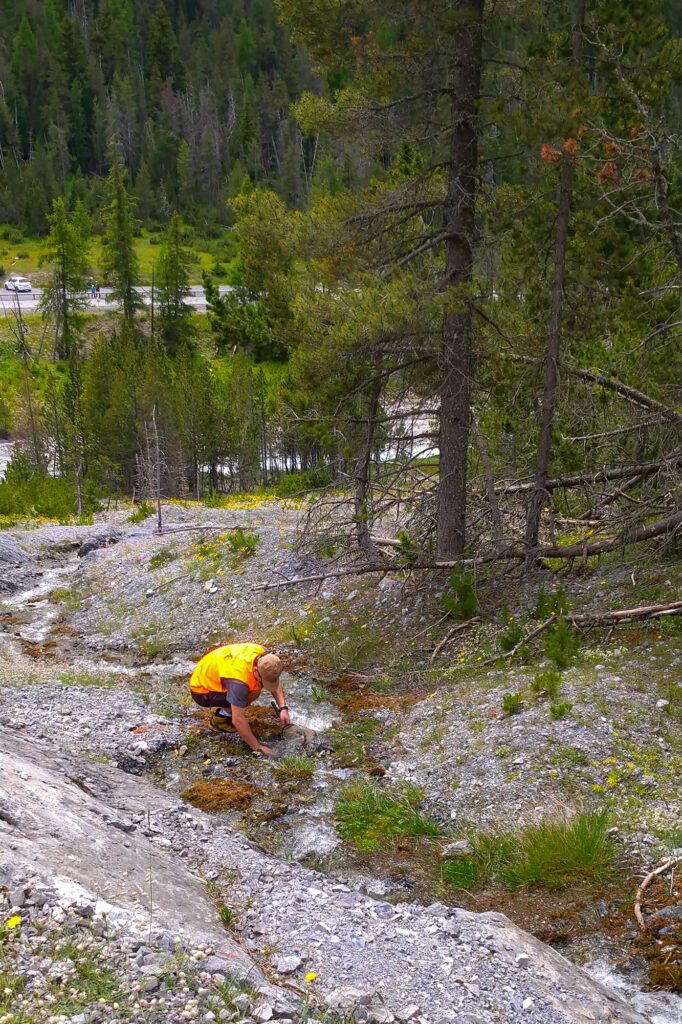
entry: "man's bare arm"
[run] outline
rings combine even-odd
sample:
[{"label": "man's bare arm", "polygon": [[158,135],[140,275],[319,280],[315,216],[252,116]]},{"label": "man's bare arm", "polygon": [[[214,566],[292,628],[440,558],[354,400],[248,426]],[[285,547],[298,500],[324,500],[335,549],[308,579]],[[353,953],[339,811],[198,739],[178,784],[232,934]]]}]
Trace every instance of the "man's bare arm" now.
[{"label": "man's bare arm", "polygon": [[232,709],[232,722],[238,733],[251,749],[267,754],[273,754],[272,749],[261,744],[255,736],[246,718],[245,709],[233,706]]},{"label": "man's bare arm", "polygon": [[[286,704],[286,699],[282,685],[278,683],[278,686],[272,691],[272,695],[278,706],[281,707]],[[290,718],[288,710],[282,710],[279,715],[279,719],[282,726],[290,724]]]}]

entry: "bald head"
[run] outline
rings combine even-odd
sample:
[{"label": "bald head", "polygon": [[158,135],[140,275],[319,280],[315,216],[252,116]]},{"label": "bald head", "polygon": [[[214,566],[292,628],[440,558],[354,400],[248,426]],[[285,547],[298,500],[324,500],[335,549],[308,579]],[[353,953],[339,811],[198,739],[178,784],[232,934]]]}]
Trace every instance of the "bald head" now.
[{"label": "bald head", "polygon": [[257,666],[263,685],[268,688],[276,686],[283,669],[281,660],[276,654],[267,653],[260,656],[257,661]]}]

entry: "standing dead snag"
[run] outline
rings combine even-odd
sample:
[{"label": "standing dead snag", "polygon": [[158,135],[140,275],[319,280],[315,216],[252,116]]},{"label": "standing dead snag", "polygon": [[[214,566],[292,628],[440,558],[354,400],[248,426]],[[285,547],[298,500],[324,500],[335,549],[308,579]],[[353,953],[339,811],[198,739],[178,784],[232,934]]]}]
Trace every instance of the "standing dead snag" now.
[{"label": "standing dead snag", "polygon": [[143,500],[154,500],[157,508],[157,530],[160,535],[163,530],[161,501],[163,472],[166,467],[164,456],[162,452],[156,415],[157,407],[155,402],[150,419],[144,423],[144,447],[138,454],[136,458],[137,467],[138,489],[140,495]]},{"label": "standing dead snag", "polygon": [[[568,237],[575,170],[574,154],[565,144],[562,155],[559,189],[553,276],[551,291],[551,309],[548,342],[545,364],[540,430],[536,459],[534,487],[527,510],[526,541],[530,549],[536,549],[538,542],[542,509],[547,497],[546,487],[552,443],[552,432],[557,401],[558,371],[561,341]],[[575,22],[573,33],[573,61],[577,71],[582,63],[583,40],[586,0],[577,0]]]}]

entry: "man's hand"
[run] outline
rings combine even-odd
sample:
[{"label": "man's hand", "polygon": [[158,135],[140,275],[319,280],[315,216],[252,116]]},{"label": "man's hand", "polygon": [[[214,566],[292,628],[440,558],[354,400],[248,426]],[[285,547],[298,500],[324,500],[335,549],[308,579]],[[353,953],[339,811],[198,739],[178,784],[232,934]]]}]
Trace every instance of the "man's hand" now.
[{"label": "man's hand", "polygon": [[279,721],[282,726],[286,726],[291,724],[290,716],[288,709],[285,708],[279,712]]},{"label": "man's hand", "polygon": [[273,749],[263,745],[261,745],[255,748],[256,752],[268,756],[275,757],[277,753]]}]

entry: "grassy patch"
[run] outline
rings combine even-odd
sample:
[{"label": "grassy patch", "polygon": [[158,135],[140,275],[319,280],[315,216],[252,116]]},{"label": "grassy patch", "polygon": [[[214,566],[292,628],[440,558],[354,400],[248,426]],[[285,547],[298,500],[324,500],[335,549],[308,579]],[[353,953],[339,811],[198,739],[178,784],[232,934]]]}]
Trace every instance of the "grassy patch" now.
[{"label": "grassy patch", "polygon": [[133,634],[133,639],[135,640],[137,649],[142,656],[149,658],[153,658],[160,655],[166,655],[170,648],[170,642],[168,638],[160,634],[158,625],[152,624],[138,628]]},{"label": "grassy patch", "polygon": [[304,781],[312,778],[315,772],[315,766],[312,760],[304,755],[296,754],[290,754],[285,756],[278,761],[274,770],[274,774],[278,781],[284,782],[289,781]]},{"label": "grassy patch", "polygon": [[330,696],[329,692],[326,687],[320,684],[311,684],[310,689],[310,696],[313,703],[317,704],[328,700]]},{"label": "grassy patch", "polygon": [[128,517],[127,520],[130,523],[138,523],[144,521],[154,514],[155,510],[154,506],[150,503],[143,501],[137,507]]},{"label": "grassy patch", "polygon": [[294,642],[304,644],[314,663],[319,669],[330,672],[361,671],[374,665],[385,650],[385,637],[369,623],[357,621],[343,622],[335,622],[311,618],[302,624],[292,628]]},{"label": "grassy patch", "polygon": [[335,808],[336,829],[343,840],[354,845],[359,851],[366,852],[381,849],[391,836],[424,836],[437,837],[443,835],[443,829],[437,822],[421,813],[419,807],[423,799],[423,791],[417,787],[409,786],[389,791],[366,782],[356,782],[343,789]]},{"label": "grassy patch", "polygon": [[117,681],[113,674],[109,675],[103,675],[82,671],[70,670],[59,673],[58,677],[59,681],[63,686],[74,687],[82,687],[115,688]]},{"label": "grassy patch", "polygon": [[573,884],[585,883],[590,884],[605,882],[611,876],[617,863],[618,849],[612,837],[608,835],[609,820],[606,811],[582,811],[570,817],[548,818],[515,831],[485,834],[474,837],[472,844],[474,852],[470,855],[446,862],[443,867],[443,877],[452,884],[463,889],[479,888],[487,884],[497,884],[506,888],[539,887],[557,890]]},{"label": "grassy patch", "polygon": [[338,763],[345,768],[362,761],[368,756],[371,745],[380,727],[377,719],[368,717],[346,722],[343,726],[330,730],[330,738],[333,745]]},{"label": "grassy patch", "polygon": [[81,608],[87,596],[85,593],[75,588],[70,588],[64,587],[53,590],[49,596],[51,602],[62,605],[68,612],[75,612]]},{"label": "grassy patch", "polygon": [[67,940],[58,947],[57,954],[60,959],[73,959],[77,977],[75,986],[78,990],[78,996],[67,995],[63,986],[57,994],[57,1002],[52,1006],[55,1013],[76,1014],[85,1007],[101,1001],[109,1003],[119,1000],[123,996],[118,979],[113,971],[107,967],[106,963],[99,953],[80,950],[77,943]]},{"label": "grassy patch", "polygon": [[156,552],[150,559],[148,563],[148,570],[155,570],[177,559],[178,553],[175,549],[168,547]]}]

